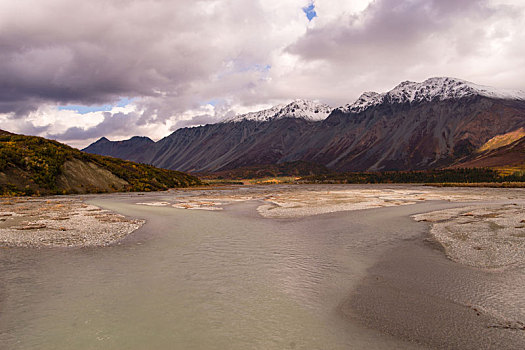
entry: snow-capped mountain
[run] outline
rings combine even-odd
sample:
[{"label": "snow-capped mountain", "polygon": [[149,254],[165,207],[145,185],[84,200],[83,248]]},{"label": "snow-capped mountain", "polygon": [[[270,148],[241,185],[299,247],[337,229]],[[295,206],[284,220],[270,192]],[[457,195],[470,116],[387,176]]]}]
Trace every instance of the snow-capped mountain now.
[{"label": "snow-capped mountain", "polygon": [[471,96],[483,96],[495,99],[525,100],[525,91],[520,90],[500,89],[475,84],[464,80],[446,77],[435,77],[426,80],[420,83],[410,81],[406,81],[401,83],[393,89],[385,93],[369,92],[363,93],[354,103],[338,108],[342,111],[347,113],[351,112],[355,113],[359,113],[371,107],[386,103],[417,103],[427,101],[458,99]]},{"label": "snow-capped mountain", "polygon": [[496,89],[452,78],[431,78],[421,83],[405,82],[386,93],[366,92],[352,104],[331,111],[328,106],[309,101],[299,100],[262,111],[240,115],[223,122],[197,127],[179,129],[158,142],[145,139],[133,138],[127,141],[115,142],[104,139],[86,148],[87,152],[135,160],[170,169],[197,172],[210,172],[234,169],[241,167],[278,164],[285,162],[304,161],[323,165],[335,171],[402,170],[426,169],[447,166],[473,155],[486,142],[493,137],[506,134],[525,127],[525,93],[521,91]]},{"label": "snow-capped mountain", "polygon": [[244,120],[248,120],[260,122],[265,122],[271,120],[275,120],[283,118],[299,118],[311,121],[325,120],[332,110],[330,106],[312,101],[299,99],[287,104],[281,104],[265,110],[238,115],[223,121],[224,123],[235,122],[240,122]]}]

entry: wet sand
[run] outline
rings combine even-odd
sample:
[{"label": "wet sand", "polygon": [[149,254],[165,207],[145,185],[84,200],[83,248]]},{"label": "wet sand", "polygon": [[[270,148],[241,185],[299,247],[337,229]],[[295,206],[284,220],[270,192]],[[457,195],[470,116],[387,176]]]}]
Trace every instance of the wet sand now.
[{"label": "wet sand", "polygon": [[523,349],[525,344],[525,276],[522,270],[509,271],[503,274],[495,274],[486,270],[469,268],[443,258],[440,251],[418,241],[413,241],[402,245],[390,251],[376,264],[368,270],[368,274],[342,305],[341,310],[345,316],[363,323],[370,327],[391,335],[437,349]]}]

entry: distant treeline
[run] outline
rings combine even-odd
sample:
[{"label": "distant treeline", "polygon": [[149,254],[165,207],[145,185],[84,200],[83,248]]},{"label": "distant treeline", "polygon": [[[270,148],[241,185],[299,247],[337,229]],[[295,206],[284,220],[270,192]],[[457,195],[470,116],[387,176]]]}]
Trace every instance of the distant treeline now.
[{"label": "distant treeline", "polygon": [[454,169],[438,170],[416,171],[396,171],[374,172],[353,172],[322,174],[303,177],[297,182],[304,183],[350,184],[396,183],[484,183],[521,182],[525,182],[525,173],[521,172],[517,172],[513,174],[504,176],[494,170],[486,168],[473,168],[471,169]]},{"label": "distant treeline", "polygon": [[268,164],[253,166],[242,167],[230,170],[210,173],[200,173],[196,175],[203,179],[212,180],[231,180],[252,179],[256,179],[272,177],[299,177],[320,174],[327,174],[331,172],[325,166],[304,161],[296,161],[292,162],[286,162],[278,164]]}]

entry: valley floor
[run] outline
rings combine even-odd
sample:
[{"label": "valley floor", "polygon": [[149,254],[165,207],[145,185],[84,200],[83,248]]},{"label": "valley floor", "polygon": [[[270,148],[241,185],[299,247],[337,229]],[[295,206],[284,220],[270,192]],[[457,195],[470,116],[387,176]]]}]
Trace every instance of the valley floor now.
[{"label": "valley floor", "polygon": [[[177,190],[144,194],[138,193],[40,198],[13,198],[0,200],[0,247],[0,300],[5,311],[0,317],[0,339],[11,348],[53,348],[67,340],[81,350],[97,343],[112,348],[138,349],[149,343],[162,350],[176,344],[186,348],[261,348],[268,349],[325,347],[330,348],[418,349],[433,348],[475,349],[486,348],[522,349],[525,341],[525,189],[465,188],[442,188],[408,185],[278,185],[270,186],[238,186]],[[19,247],[86,247],[109,245],[103,249],[24,249]],[[27,314],[18,312],[27,305],[34,305]],[[37,266],[43,271],[36,274],[26,265]],[[34,296],[26,291],[39,290]]]},{"label": "valley floor", "polygon": [[[446,201],[458,204],[458,208],[416,215],[414,220],[431,222],[430,236],[443,247],[448,257],[457,262],[472,266],[493,268],[502,267],[525,260],[525,189],[463,188],[443,188],[424,186],[398,185],[271,185],[267,186],[238,186],[195,189],[169,190],[169,201],[136,201],[137,205],[195,210],[221,210],[233,203],[258,201],[257,211],[262,217],[275,219],[304,217],[329,213],[416,204],[426,201]],[[0,201],[0,246],[52,247],[101,246],[116,243],[143,225],[144,221],[131,219],[85,202],[98,196],[62,196],[43,198],[5,198]]]}]

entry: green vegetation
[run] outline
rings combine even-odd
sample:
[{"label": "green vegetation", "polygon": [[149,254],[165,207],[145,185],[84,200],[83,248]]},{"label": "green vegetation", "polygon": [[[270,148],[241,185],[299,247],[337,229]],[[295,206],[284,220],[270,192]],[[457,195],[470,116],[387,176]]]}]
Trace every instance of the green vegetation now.
[{"label": "green vegetation", "polygon": [[278,176],[274,177],[269,177],[252,179],[246,180],[251,184],[263,184],[261,185],[268,184],[292,184],[296,183],[297,180],[301,179],[300,177],[282,176]]},{"label": "green vegetation", "polygon": [[[148,191],[165,190],[169,188],[202,185],[201,181],[195,177],[181,172],[163,169],[159,169],[149,165],[135,163],[119,159],[88,154],[55,141],[38,137],[18,135],[0,131],[0,195],[29,195],[52,194],[65,194],[79,191],[72,191],[60,185],[59,177],[64,173],[64,164],[68,161],[76,160],[108,171],[117,177],[127,182],[126,186],[119,188],[111,184],[115,190],[134,191]],[[98,192],[107,191],[100,188],[87,188],[82,192]]]},{"label": "green vegetation", "polygon": [[202,180],[205,184],[212,185],[222,185],[226,186],[231,185],[244,185],[245,183],[244,181],[240,180],[220,179],[204,179]]},{"label": "green vegetation", "polygon": [[[391,183],[412,183],[429,184],[441,186],[512,187],[523,187],[525,183],[525,172],[519,169],[512,172],[502,172],[498,169],[482,168],[461,168],[457,169],[432,170],[424,171],[401,171],[326,173],[306,176],[301,177],[297,176],[254,177],[248,177],[244,178],[236,177],[228,179],[219,178],[204,180],[207,184],[281,184],[285,183],[314,184],[368,184]],[[238,175],[244,173],[244,171],[239,173],[232,171],[233,174]]]},{"label": "green vegetation", "polygon": [[494,183],[517,182],[525,182],[525,175],[522,171],[506,175],[501,175],[498,171],[486,168],[474,168],[472,169],[451,169],[439,170],[417,171],[398,171],[376,172],[357,172],[337,173],[309,176],[302,178],[297,182],[304,183],[354,184],[389,183],[426,183],[430,184],[455,183]]}]

